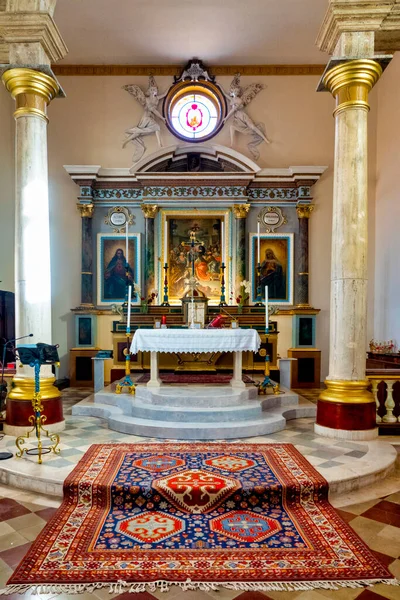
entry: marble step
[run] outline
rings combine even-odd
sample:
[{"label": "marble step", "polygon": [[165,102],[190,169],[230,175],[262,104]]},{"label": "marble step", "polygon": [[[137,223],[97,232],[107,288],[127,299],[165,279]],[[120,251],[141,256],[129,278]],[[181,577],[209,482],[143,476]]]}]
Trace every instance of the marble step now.
[{"label": "marble step", "polygon": [[269,434],[282,430],[287,422],[280,413],[272,414],[261,413],[258,419],[242,420],[236,423],[224,421],[212,422],[162,422],[154,420],[125,416],[109,416],[108,421],[109,428],[122,433],[158,438],[188,440],[213,440],[243,438]]},{"label": "marble step", "polygon": [[133,400],[131,408],[130,416],[137,418],[146,419],[164,422],[164,421],[181,423],[184,422],[205,422],[210,423],[224,421],[235,422],[259,417],[262,412],[261,404],[258,402],[248,403],[244,405],[221,407],[204,407],[192,406],[183,408],[174,406],[165,406],[153,405]]}]

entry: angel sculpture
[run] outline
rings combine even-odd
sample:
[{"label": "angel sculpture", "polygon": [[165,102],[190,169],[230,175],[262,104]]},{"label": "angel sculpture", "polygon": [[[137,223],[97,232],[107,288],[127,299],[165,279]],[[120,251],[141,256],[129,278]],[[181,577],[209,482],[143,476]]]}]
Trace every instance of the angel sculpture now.
[{"label": "angel sculpture", "polygon": [[167,92],[162,95],[158,95],[158,88],[153,76],[150,76],[148,89],[145,94],[140,87],[134,84],[122,86],[123,88],[131,94],[145,109],[143,114],[137,126],[129,129],[125,131],[127,137],[123,144],[123,149],[128,143],[132,142],[135,147],[133,158],[133,163],[138,162],[142,157],[146,149],[146,147],[142,138],[155,133],[160,149],[162,145],[160,133],[160,126],[156,119],[160,119],[164,122],[166,121],[162,114],[158,111],[157,107],[160,100],[166,96]]},{"label": "angel sculpture", "polygon": [[231,148],[234,144],[234,133],[237,131],[252,136],[251,140],[248,144],[248,148],[255,161],[259,158],[259,152],[256,147],[264,141],[269,144],[270,140],[266,137],[264,124],[260,123],[256,124],[253,121],[246,113],[244,109],[265,86],[263,84],[255,83],[248,85],[244,90],[240,84],[240,74],[236,74],[230,85],[229,95],[223,92],[229,103],[230,108],[224,122],[233,116],[233,122],[230,128]]}]

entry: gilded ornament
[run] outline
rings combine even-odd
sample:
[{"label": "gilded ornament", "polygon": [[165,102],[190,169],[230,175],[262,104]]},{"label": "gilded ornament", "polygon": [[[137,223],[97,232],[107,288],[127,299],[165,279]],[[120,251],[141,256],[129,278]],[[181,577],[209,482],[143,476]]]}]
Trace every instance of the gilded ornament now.
[{"label": "gilded ornament", "polygon": [[319,400],[332,402],[356,404],[375,403],[372,393],[368,391],[369,382],[366,378],[365,380],[325,380],[325,382],[327,389],[322,391],[319,397]]},{"label": "gilded ornament", "polygon": [[134,224],[134,217],[126,207],[117,206],[110,208],[103,222],[113,228],[113,233],[121,233],[126,232],[126,227]]},{"label": "gilded ornament", "polygon": [[150,205],[151,204],[143,204],[141,207],[142,210],[145,218],[147,218],[154,219],[157,213],[158,209],[158,205],[154,204]]},{"label": "gilded ornament", "polygon": [[57,82],[51,77],[44,73],[32,69],[22,68],[14,68],[4,72],[2,76],[3,83],[12,96],[16,101],[16,109],[13,117],[18,118],[22,116],[31,115],[37,116],[48,121],[47,116],[47,106],[53,98],[58,95],[60,88]]},{"label": "gilded ornament", "polygon": [[312,213],[314,209],[314,205],[299,205],[296,207],[296,211],[299,219],[304,218],[310,218],[311,214]]},{"label": "gilded ornament", "polygon": [[336,99],[336,107],[333,113],[335,117],[338,113],[351,108],[357,108],[369,111],[368,94],[376,83],[381,75],[383,70],[379,63],[370,59],[358,59],[339,64],[328,71],[323,78],[323,82],[326,87]]},{"label": "gilded ornament", "polygon": [[275,206],[267,206],[261,210],[258,216],[258,222],[266,227],[266,233],[274,233],[276,229],[277,229],[288,222],[286,217],[280,208]]},{"label": "gilded ornament", "polygon": [[94,209],[94,204],[90,203],[91,204],[83,204],[77,203],[77,207],[81,214],[81,218],[86,217],[91,218],[93,217]]},{"label": "gilded ornament", "polygon": [[247,217],[250,208],[250,204],[234,204],[232,208],[234,215],[236,219],[242,219]]}]

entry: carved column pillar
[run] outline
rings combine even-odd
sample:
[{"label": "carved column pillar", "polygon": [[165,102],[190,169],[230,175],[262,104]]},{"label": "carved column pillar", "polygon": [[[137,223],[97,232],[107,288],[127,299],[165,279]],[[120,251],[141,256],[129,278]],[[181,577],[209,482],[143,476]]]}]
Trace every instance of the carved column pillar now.
[{"label": "carved column pillar", "polygon": [[[145,251],[144,274],[145,289],[144,292],[146,298],[154,288],[155,280],[154,242],[154,222],[158,209],[157,205],[144,204],[141,206],[145,219]],[[159,295],[162,293],[159,290]]]},{"label": "carved column pillar", "polygon": [[246,272],[246,218],[250,208],[250,204],[235,204],[233,207],[233,211],[236,221],[236,283],[237,287],[245,278]]},{"label": "carved column pillar", "polygon": [[314,205],[304,204],[299,204],[296,209],[299,220],[299,248],[300,254],[298,266],[299,266],[299,272],[297,273],[296,292],[296,297],[295,302],[298,307],[309,307],[309,224],[309,220],[311,213],[314,209]]},{"label": "carved column pillar", "polygon": [[321,393],[318,403],[316,432],[331,437],[351,439],[371,439],[377,434],[374,397],[367,389],[368,383],[365,376],[366,360],[367,290],[367,138],[368,94],[381,75],[382,69],[378,62],[370,59],[359,59],[341,63],[328,70],[323,79],[323,83],[336,99],[335,118],[335,152],[333,206],[331,279],[330,346],[329,374],[326,381],[327,389]]},{"label": "carved column pillar", "polygon": [[79,204],[78,202],[77,207],[81,214],[82,240],[81,285],[81,306],[89,307],[93,307],[93,246],[92,223],[92,219],[94,211],[94,203]]},{"label": "carved column pillar", "polygon": [[[50,248],[47,149],[47,106],[59,91],[59,84],[51,77],[34,69],[22,68],[13,68],[4,72],[1,80],[16,102],[15,118],[16,124],[15,135],[15,286],[16,338],[33,333],[30,343],[52,343]],[[34,389],[33,368],[24,365],[13,379],[13,387],[7,402],[7,415],[4,430],[7,434],[18,435],[25,433],[29,423],[28,419],[32,412],[31,401]],[[55,379],[49,366],[42,366],[40,375],[41,396],[47,421],[46,428],[56,432],[63,429],[64,423],[59,390],[53,386]]]}]

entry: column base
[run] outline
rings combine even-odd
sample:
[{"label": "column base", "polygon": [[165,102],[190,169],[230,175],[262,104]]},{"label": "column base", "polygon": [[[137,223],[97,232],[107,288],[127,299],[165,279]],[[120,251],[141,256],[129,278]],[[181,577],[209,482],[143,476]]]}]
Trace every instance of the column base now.
[{"label": "column base", "polygon": [[[21,377],[13,377],[12,388],[6,400],[6,420],[4,426],[4,432],[10,435],[15,435],[10,431],[16,431],[22,428],[24,433],[33,426],[29,423],[29,418],[33,413],[32,400],[34,392],[34,379]],[[43,407],[43,413],[46,417],[45,428],[55,432],[65,428],[65,424],[63,413],[62,402],[59,391],[54,385],[55,377],[40,379],[40,387],[41,399]],[[62,429],[55,429],[59,425]]]},{"label": "column base", "polygon": [[[326,380],[327,389],[320,394],[317,405],[317,413],[316,424],[320,429],[320,435],[327,435],[325,428],[335,432],[343,431],[347,432],[346,437],[341,436],[338,432],[337,437],[341,439],[362,439],[358,437],[351,438],[351,433],[377,431],[376,422],[376,406],[373,396],[367,389],[369,383],[367,380],[355,381],[344,381]],[[377,435],[371,436],[363,439],[371,439]]]},{"label": "column base", "polygon": [[322,437],[325,437],[333,439],[353,441],[368,441],[376,439],[378,436],[378,429],[360,430],[331,429],[332,428],[319,425],[316,423],[314,426],[314,433]]}]

